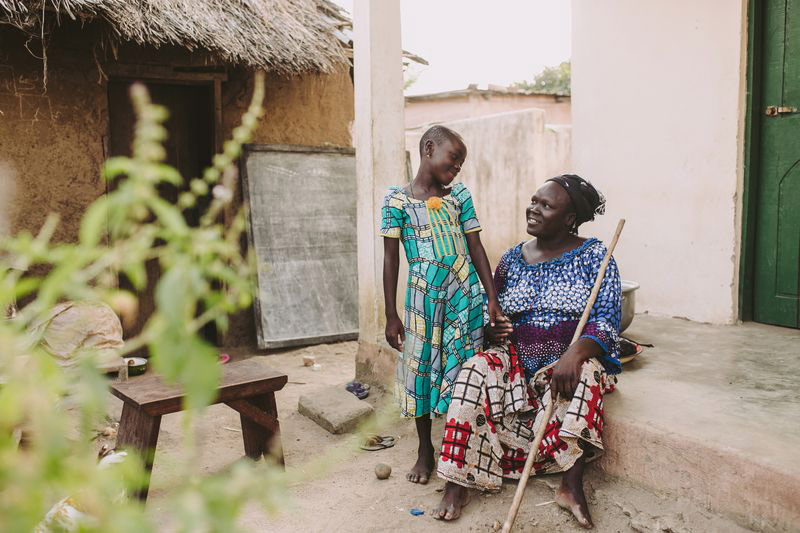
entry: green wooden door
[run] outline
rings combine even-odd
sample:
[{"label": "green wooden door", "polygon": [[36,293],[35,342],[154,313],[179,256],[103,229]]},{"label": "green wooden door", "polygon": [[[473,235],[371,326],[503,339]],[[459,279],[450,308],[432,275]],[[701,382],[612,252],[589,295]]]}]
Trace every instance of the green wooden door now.
[{"label": "green wooden door", "polygon": [[763,53],[761,65],[762,87],[760,109],[753,110],[760,114],[760,147],[754,271],[754,318],[757,322],[800,328],[799,296],[800,266],[800,0],[768,0],[766,4]]}]

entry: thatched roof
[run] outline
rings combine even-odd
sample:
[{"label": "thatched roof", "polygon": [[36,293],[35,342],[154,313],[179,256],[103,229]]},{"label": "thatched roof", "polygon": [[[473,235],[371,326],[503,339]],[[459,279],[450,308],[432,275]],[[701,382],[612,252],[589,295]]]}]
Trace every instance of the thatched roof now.
[{"label": "thatched roof", "polygon": [[347,63],[347,55],[341,39],[341,31],[350,21],[339,7],[327,0],[0,0],[0,21],[38,35],[41,31],[42,20],[50,21],[66,17],[73,19],[97,18],[107,21],[115,38],[156,46],[172,44],[192,49],[207,49],[227,62],[252,66],[287,74],[302,72],[329,72]]}]

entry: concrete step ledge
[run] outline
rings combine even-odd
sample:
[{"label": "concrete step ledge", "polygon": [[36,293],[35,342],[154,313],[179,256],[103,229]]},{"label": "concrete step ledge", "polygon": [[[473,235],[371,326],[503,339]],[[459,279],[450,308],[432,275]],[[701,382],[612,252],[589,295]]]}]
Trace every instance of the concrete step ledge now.
[{"label": "concrete step ledge", "polygon": [[[749,323],[732,326],[717,326],[649,315],[637,315],[626,336],[655,345],[626,366],[620,376],[619,389],[604,398],[606,423],[603,438],[607,452],[598,465],[609,474],[670,496],[685,497],[714,512],[728,516],[742,526],[761,531],[800,531],[800,390],[796,384],[800,369],[800,331]],[[358,375],[381,383],[392,377],[397,356],[385,348],[360,341],[356,364]]]},{"label": "concrete step ledge", "polygon": [[686,436],[623,417],[615,416],[606,409],[606,424],[603,439],[607,451],[599,462],[600,467],[608,473],[658,491],[688,497],[712,511],[728,515],[741,525],[759,531],[796,531],[800,522],[800,476],[780,472],[751,458],[743,456],[735,450],[710,446]]}]

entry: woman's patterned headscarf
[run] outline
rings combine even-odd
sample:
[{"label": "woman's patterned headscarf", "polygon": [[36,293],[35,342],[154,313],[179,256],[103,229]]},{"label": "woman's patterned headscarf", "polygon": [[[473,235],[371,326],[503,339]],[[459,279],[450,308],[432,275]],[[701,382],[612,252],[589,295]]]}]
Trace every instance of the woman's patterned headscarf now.
[{"label": "woman's patterned headscarf", "polygon": [[595,216],[604,214],[605,210],[605,198],[591,183],[577,175],[571,174],[565,174],[551,178],[546,181],[552,181],[562,186],[568,194],[572,202],[576,215],[575,223],[570,230],[573,233],[577,233],[578,227],[585,222],[594,220]]}]

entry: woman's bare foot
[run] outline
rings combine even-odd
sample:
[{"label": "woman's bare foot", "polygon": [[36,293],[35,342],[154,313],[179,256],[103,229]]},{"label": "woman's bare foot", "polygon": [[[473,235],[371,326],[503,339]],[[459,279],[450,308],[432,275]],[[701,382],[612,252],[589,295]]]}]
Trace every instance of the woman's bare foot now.
[{"label": "woman's bare foot", "polygon": [[593,528],[593,524],[583,490],[583,470],[585,462],[583,456],[563,475],[561,485],[557,491],[555,497],[556,503],[562,508],[570,511],[581,526],[587,529]]},{"label": "woman's bare foot", "polygon": [[582,490],[579,490],[577,494],[570,489],[567,489],[562,485],[556,493],[555,500],[558,505],[564,509],[569,510],[573,515],[581,526],[587,529],[593,528],[593,524],[589,513],[587,504]]},{"label": "woman's bare foot", "polygon": [[462,510],[469,502],[469,489],[457,484],[448,481],[445,486],[443,497],[439,505],[432,512],[432,518],[439,520],[451,521],[458,518],[461,514]]},{"label": "woman's bare foot", "polygon": [[413,483],[427,484],[431,476],[434,465],[434,450],[431,444],[420,443],[418,451],[418,459],[416,463],[406,475],[407,480]]}]

